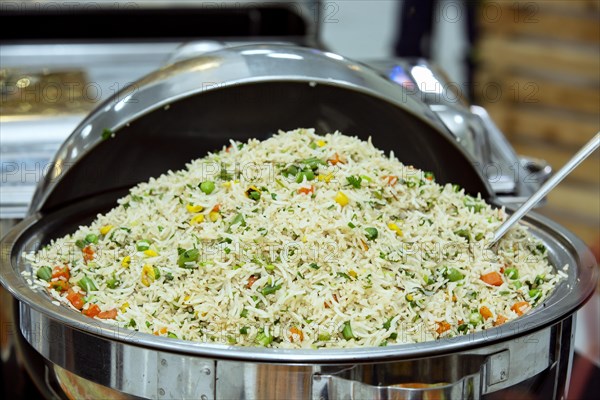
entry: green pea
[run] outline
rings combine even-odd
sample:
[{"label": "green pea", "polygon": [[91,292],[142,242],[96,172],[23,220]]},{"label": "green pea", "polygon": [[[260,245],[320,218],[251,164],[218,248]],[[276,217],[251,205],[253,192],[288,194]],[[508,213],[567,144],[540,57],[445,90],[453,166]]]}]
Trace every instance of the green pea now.
[{"label": "green pea", "polygon": [[215,187],[215,186],[214,182],[210,181],[205,181],[201,183],[200,186],[201,191],[208,195],[212,193],[214,191]]},{"label": "green pea", "polygon": [[465,277],[464,276],[461,272],[454,268],[452,268],[448,270],[446,274],[447,279],[451,282],[455,282],[463,279]]},{"label": "green pea", "polygon": [[97,244],[98,242],[98,236],[95,234],[91,233],[85,236],[85,242],[89,243],[90,244]]}]

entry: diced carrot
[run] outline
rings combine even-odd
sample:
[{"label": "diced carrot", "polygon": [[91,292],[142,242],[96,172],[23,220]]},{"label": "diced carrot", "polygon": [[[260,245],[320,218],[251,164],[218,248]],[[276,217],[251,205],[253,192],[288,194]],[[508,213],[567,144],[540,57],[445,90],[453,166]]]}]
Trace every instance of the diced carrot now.
[{"label": "diced carrot", "polygon": [[492,325],[497,326],[504,324],[507,320],[507,318],[502,315],[498,315],[498,316]]},{"label": "diced carrot", "polygon": [[396,176],[383,176],[383,179],[386,180],[388,185],[391,186],[395,185],[398,181],[398,177]]},{"label": "diced carrot", "polygon": [[302,187],[297,190],[297,193],[302,194],[306,194],[306,195],[314,193],[314,186],[311,185],[311,186],[307,188],[308,187]]},{"label": "diced carrot", "polygon": [[457,301],[457,297],[454,293],[452,296],[452,301],[455,302]]},{"label": "diced carrot", "polygon": [[337,152],[332,158],[328,159],[328,162],[332,164],[332,165],[336,165],[339,163],[344,163],[344,161]]},{"label": "diced carrot", "polygon": [[302,342],[304,339],[304,335],[301,329],[298,328],[294,326],[290,330],[291,335],[289,336],[290,342],[294,342],[294,337],[296,336],[298,337],[300,342]]},{"label": "diced carrot", "polygon": [[55,280],[50,282],[49,284],[49,288],[53,289],[59,292],[63,292],[68,290],[70,286],[69,284],[66,280],[60,279],[59,280]]},{"label": "diced carrot", "polygon": [[503,274],[505,270],[505,266],[502,266],[500,269],[500,273]]},{"label": "diced carrot", "polygon": [[442,322],[437,322],[438,327],[437,327],[436,331],[438,334],[442,334],[442,333],[447,331],[450,329],[451,325],[445,321],[440,321]]},{"label": "diced carrot", "polygon": [[81,310],[85,304],[84,297],[80,292],[76,292],[71,289],[70,288],[66,297],[69,301],[76,309]]},{"label": "diced carrot", "polygon": [[229,145],[225,150],[225,152],[229,153],[230,151],[233,147],[233,145]]},{"label": "diced carrot", "polygon": [[464,324],[464,320],[460,319],[459,321],[458,319],[458,324],[460,325]]},{"label": "diced carrot", "polygon": [[481,280],[490,285],[495,286],[501,286],[503,283],[502,277],[499,273],[494,271],[487,274],[481,275]]},{"label": "diced carrot", "polygon": [[484,306],[482,306],[479,311],[483,318],[487,320],[489,318],[493,316],[491,312],[488,307]]},{"label": "diced carrot", "polygon": [[217,203],[218,204],[215,204],[211,210],[213,212],[219,212],[220,210],[221,205]]},{"label": "diced carrot", "polygon": [[248,279],[246,286],[246,288],[251,288],[255,282],[259,279],[258,276],[254,275],[251,275]]},{"label": "diced carrot", "polygon": [[525,301],[521,301],[514,304],[511,308],[511,310],[512,310],[520,316],[522,315],[531,309],[531,307],[529,303]]},{"label": "diced carrot", "polygon": [[115,319],[117,315],[117,310],[114,308],[109,310],[100,312],[98,313],[97,317],[101,319]]},{"label": "diced carrot", "polygon": [[164,327],[159,330],[153,332],[153,334],[158,336],[162,334],[163,335],[167,333],[168,331],[169,330],[165,327]]},{"label": "diced carrot", "polygon": [[69,280],[70,278],[70,271],[68,265],[63,265],[65,266],[55,266],[53,269],[52,276],[53,280],[55,278],[64,278],[65,280]]},{"label": "diced carrot", "polygon": [[83,310],[82,313],[87,316],[91,318],[92,318],[98,315],[101,311],[99,307],[95,304],[90,304],[88,308]]},{"label": "diced carrot", "polygon": [[[325,301],[324,304],[325,308],[330,308],[331,306],[331,302],[327,301]],[[334,293],[332,296],[334,301],[339,303],[337,295]]]},{"label": "diced carrot", "polygon": [[92,261],[94,258],[95,253],[91,246],[87,246],[82,249],[82,250],[84,261],[87,264],[88,261]]}]

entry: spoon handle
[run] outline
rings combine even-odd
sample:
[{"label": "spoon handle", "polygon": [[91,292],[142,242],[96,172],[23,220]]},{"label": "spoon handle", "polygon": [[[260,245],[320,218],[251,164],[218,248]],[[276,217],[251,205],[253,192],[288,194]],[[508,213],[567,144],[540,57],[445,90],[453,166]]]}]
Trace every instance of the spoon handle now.
[{"label": "spoon handle", "polygon": [[599,132],[583,147],[558,171],[546,182],[526,201],[496,230],[493,240],[490,244],[491,246],[498,242],[515,223],[516,223],[527,213],[574,169],[600,146],[600,132]]}]

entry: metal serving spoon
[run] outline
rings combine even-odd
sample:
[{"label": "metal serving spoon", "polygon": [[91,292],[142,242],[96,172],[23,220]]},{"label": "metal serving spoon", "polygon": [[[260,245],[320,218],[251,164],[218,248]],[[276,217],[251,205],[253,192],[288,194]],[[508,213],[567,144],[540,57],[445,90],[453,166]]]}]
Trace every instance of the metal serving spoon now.
[{"label": "metal serving spoon", "polygon": [[583,161],[597,149],[600,145],[600,131],[572,157],[562,168],[545,183],[506,220],[496,231],[493,239],[489,246],[496,244],[507,232],[511,227],[515,224],[525,215],[560,182]]}]

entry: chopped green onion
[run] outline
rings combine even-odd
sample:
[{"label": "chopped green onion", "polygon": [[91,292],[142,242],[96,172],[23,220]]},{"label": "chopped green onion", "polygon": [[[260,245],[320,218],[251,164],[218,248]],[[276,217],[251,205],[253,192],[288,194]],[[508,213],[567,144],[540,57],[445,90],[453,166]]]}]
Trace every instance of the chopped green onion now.
[{"label": "chopped green onion", "polygon": [[84,276],[84,277],[77,282],[77,283],[84,291],[88,292],[93,291],[97,291],[98,289],[97,288],[91,279],[86,276]]},{"label": "chopped green onion", "polygon": [[465,238],[467,241],[471,241],[471,235],[469,230],[461,229],[454,232],[457,236]]},{"label": "chopped green onion", "polygon": [[271,264],[267,264],[265,267],[266,270],[269,271],[274,271],[276,267],[274,266],[276,265]]},{"label": "chopped green onion", "polygon": [[238,224],[239,224],[244,227],[246,226],[246,221],[245,223],[244,215],[240,213],[238,213],[232,220],[230,226],[232,226]]},{"label": "chopped green onion", "polygon": [[313,269],[318,270],[320,267],[315,263],[311,263],[310,265],[309,263],[309,267]]},{"label": "chopped green onion", "polygon": [[477,326],[479,324],[483,322],[483,318],[481,314],[478,312],[472,312],[469,317],[469,321],[473,326]]},{"label": "chopped green onion", "polygon": [[273,336],[270,335],[263,332],[258,333],[256,337],[256,339],[257,343],[263,346],[266,346],[270,344],[273,340]]},{"label": "chopped green onion", "polygon": [[171,272],[167,272],[165,275],[165,281],[172,281],[174,278]]},{"label": "chopped green onion", "polygon": [[37,270],[36,275],[39,279],[46,281],[50,281],[52,277],[52,269],[48,266],[42,266]]},{"label": "chopped green onion", "polygon": [[281,284],[277,284],[279,285],[269,285],[264,287],[261,291],[261,292],[264,296],[275,293],[277,290],[281,289]]},{"label": "chopped green onion", "polygon": [[343,272],[337,272],[337,276],[343,277],[344,278],[348,280],[352,280],[350,276],[347,274]]},{"label": "chopped green onion", "polygon": [[249,330],[249,328],[245,326],[241,328],[239,332],[243,335],[247,335]]},{"label": "chopped green onion", "polygon": [[485,236],[484,233],[481,232],[479,233],[475,236],[475,240],[478,241],[482,240],[484,237]]},{"label": "chopped green onion", "polygon": [[136,247],[137,251],[145,251],[149,249],[150,247],[150,242],[151,241],[145,239],[141,240],[136,243]]},{"label": "chopped green onion", "polygon": [[331,339],[331,335],[328,333],[322,333],[318,335],[318,340],[321,341],[327,341]]},{"label": "chopped green onion", "polygon": [[176,338],[178,338],[176,334],[172,332],[169,331],[167,334],[167,337],[172,338],[178,339]]},{"label": "chopped green onion", "polygon": [[77,240],[75,243],[77,247],[80,247],[78,248],[83,249],[85,246],[86,248],[87,243],[83,240]]},{"label": "chopped green onion", "polygon": [[104,128],[102,131],[101,136],[102,140],[106,140],[110,138],[113,134],[113,132],[112,130],[108,128]]},{"label": "chopped green onion", "polygon": [[467,333],[468,329],[468,324],[463,324],[459,325],[457,329],[458,329],[458,331],[464,334],[465,333]]},{"label": "chopped green onion", "polygon": [[117,279],[115,275],[113,273],[112,278],[107,281],[107,285],[110,289],[114,289],[118,287],[119,286],[121,282]]},{"label": "chopped green onion", "polygon": [[248,197],[249,198],[255,201],[256,201],[260,200],[261,196],[261,192],[258,190],[252,187],[250,187],[247,191],[246,189],[246,194]]},{"label": "chopped green onion", "polygon": [[505,268],[504,274],[506,277],[512,280],[515,280],[519,278],[519,273],[517,269],[515,268],[507,268],[506,270]]},{"label": "chopped green onion", "polygon": [[244,318],[248,316],[248,310],[244,308],[241,312],[240,315],[240,317]]},{"label": "chopped green onion", "polygon": [[194,248],[186,250],[185,250],[181,253],[180,254],[178,258],[178,263],[179,267],[184,268],[194,268],[189,266],[191,264],[198,260],[199,256],[199,250]]},{"label": "chopped green onion", "polygon": [[530,289],[528,293],[530,298],[534,300],[536,300],[540,297],[542,293],[540,289]]},{"label": "chopped green onion", "polygon": [[369,228],[365,228],[366,234],[366,236],[368,240],[375,240],[378,236],[378,231],[376,228],[372,227],[367,227]]},{"label": "chopped green onion", "polygon": [[362,178],[359,176],[348,176],[350,177],[346,177],[346,179],[349,185],[353,186],[355,188],[359,189],[361,186]]},{"label": "chopped green onion", "polygon": [[350,321],[348,321],[344,323],[342,331],[342,335],[346,341],[354,338],[354,336],[352,330]]},{"label": "chopped green onion", "polygon": [[353,229],[357,226],[352,223],[352,222],[348,222],[348,226]]},{"label": "chopped green onion", "polygon": [[390,318],[383,324],[382,328],[386,330],[390,329],[391,325],[391,320],[392,322],[393,318],[394,317]]},{"label": "chopped green onion", "polygon": [[160,270],[159,271],[158,267],[154,266],[153,268],[155,277],[155,279],[159,279],[161,275]]}]

